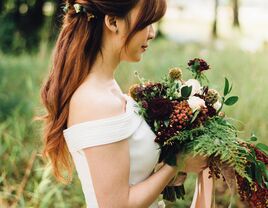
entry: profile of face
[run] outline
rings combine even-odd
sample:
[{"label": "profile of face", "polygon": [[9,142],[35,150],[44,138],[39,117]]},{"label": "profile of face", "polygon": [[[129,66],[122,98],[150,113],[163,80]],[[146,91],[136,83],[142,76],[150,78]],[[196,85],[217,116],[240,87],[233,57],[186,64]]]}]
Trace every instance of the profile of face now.
[{"label": "profile of face", "polygon": [[126,40],[131,30],[135,25],[142,5],[138,4],[129,12],[129,21],[130,19],[129,26],[125,19],[116,18],[116,21],[113,20],[111,26],[111,17],[106,16],[105,20],[105,24],[110,31],[109,36],[110,43],[113,44],[114,51],[119,55],[120,62],[121,61],[136,62],[140,61],[143,53],[145,52],[149,45],[149,41],[155,38],[155,32],[152,24],[148,25],[144,28],[135,33],[135,34],[130,40],[126,46],[125,44]]}]

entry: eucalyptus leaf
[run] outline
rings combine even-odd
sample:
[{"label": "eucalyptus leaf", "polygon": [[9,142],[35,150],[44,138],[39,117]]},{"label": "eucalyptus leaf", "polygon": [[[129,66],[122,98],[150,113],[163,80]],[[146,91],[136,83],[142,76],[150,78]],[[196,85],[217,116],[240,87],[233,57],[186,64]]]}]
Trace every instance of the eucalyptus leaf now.
[{"label": "eucalyptus leaf", "polygon": [[237,96],[231,96],[233,97],[229,97],[224,103],[224,104],[229,106],[233,105],[238,101],[239,97]]}]

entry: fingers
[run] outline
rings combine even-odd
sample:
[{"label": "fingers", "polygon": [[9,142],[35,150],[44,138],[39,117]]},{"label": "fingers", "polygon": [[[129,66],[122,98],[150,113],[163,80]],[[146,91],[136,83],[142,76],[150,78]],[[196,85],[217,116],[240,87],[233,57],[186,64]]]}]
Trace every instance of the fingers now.
[{"label": "fingers", "polygon": [[181,172],[179,172],[177,177],[175,181],[172,181],[175,179],[172,179],[168,185],[169,186],[178,186],[182,185],[185,181],[187,177],[187,173]]}]

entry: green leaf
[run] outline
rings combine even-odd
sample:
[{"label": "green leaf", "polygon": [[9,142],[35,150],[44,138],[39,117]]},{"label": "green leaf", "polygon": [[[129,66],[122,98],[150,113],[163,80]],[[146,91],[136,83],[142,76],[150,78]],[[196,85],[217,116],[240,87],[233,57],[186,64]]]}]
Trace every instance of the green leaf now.
[{"label": "green leaf", "polygon": [[260,161],[258,161],[258,165],[261,170],[261,171],[265,177],[267,181],[268,179],[268,170],[264,162]]},{"label": "green leaf", "polygon": [[192,118],[190,123],[193,123],[199,114],[200,112],[200,110],[196,110],[194,113],[193,118]]},{"label": "green leaf", "polygon": [[256,148],[257,148],[268,155],[268,146],[262,143],[258,143],[256,146]]},{"label": "green leaf", "polygon": [[224,104],[229,106],[233,105],[238,101],[239,97],[237,96],[231,96],[233,97],[229,97],[224,103]]},{"label": "green leaf", "polygon": [[227,78],[225,78],[225,82],[224,91],[224,96],[226,96],[228,94],[229,90],[229,82]]},{"label": "green leaf", "polygon": [[268,190],[268,182],[264,182],[265,185]]},{"label": "green leaf", "polygon": [[168,127],[169,123],[169,120],[165,120],[164,123],[165,127]]},{"label": "green leaf", "polygon": [[160,126],[158,122],[156,120],[154,121],[154,125],[156,132],[158,130]]},{"label": "green leaf", "polygon": [[255,134],[252,134],[252,135],[249,140],[252,141],[257,141],[258,139]]},{"label": "green leaf", "polygon": [[262,175],[260,173],[258,168],[256,168],[255,171],[255,175],[257,183],[261,186],[262,186]]},{"label": "green leaf", "polygon": [[192,86],[188,87],[190,86],[184,86],[183,88],[182,86],[181,93],[182,97],[186,98],[190,96],[192,91]]},{"label": "green leaf", "polygon": [[230,90],[229,88],[228,95],[232,90],[233,86],[231,84]]}]

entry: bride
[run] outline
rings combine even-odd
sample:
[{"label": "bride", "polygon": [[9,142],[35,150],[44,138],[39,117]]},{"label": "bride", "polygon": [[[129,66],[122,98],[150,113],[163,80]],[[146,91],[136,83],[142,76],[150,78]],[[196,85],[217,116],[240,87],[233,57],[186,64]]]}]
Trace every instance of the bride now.
[{"label": "bride", "polygon": [[[178,168],[164,164],[158,171],[154,172],[154,168],[158,162],[159,156],[158,146],[154,141],[155,135],[143,119],[135,113],[135,101],[129,96],[123,93],[114,78],[114,72],[121,61],[136,62],[140,61],[143,54],[149,46],[149,41],[155,38],[155,33],[151,23],[159,21],[166,12],[166,0],[68,0],[64,8],[65,14],[62,28],[57,40],[53,56],[53,62],[51,71],[41,90],[41,98],[48,112],[44,117],[45,124],[44,137],[44,154],[50,159],[55,177],[65,183],[70,182],[72,174],[72,163],[74,165],[81,183],[87,207],[92,208],[100,207],[105,208],[133,208],[147,207],[158,208],[157,199],[162,191],[173,180]],[[207,159],[200,156],[188,156],[181,171],[199,173],[207,167]],[[204,204],[205,198],[198,184],[192,207],[211,207]],[[178,178],[173,185],[183,182],[184,178]],[[178,154],[177,163],[182,163]]]}]

